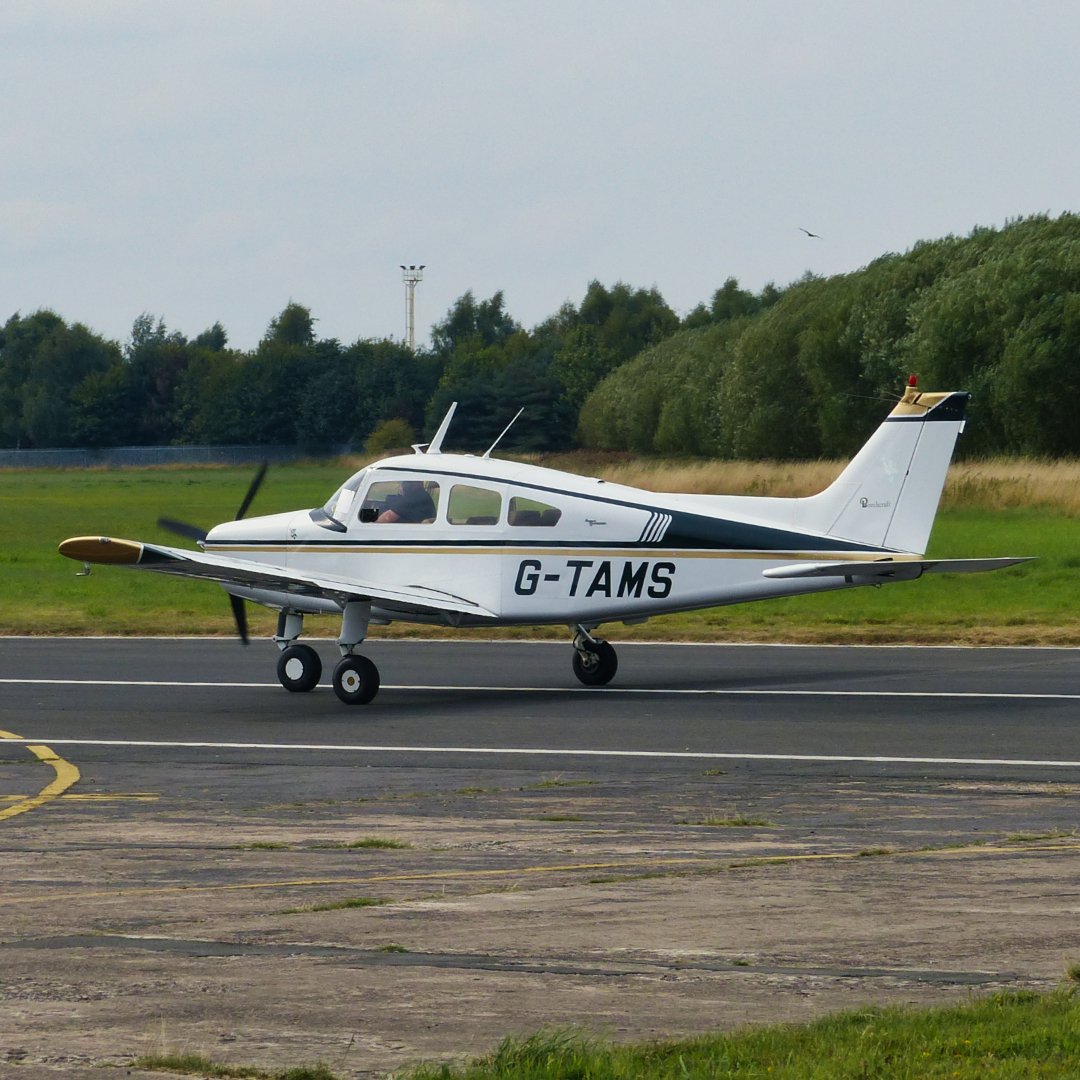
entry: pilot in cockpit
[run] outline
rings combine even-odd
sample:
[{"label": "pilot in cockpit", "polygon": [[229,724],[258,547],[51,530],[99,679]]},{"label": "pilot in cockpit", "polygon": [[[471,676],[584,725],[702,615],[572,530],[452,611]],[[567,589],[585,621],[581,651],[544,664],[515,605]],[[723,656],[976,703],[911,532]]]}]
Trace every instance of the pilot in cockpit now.
[{"label": "pilot in cockpit", "polygon": [[407,480],[400,483],[398,494],[390,496],[387,500],[386,507],[376,519],[376,523],[420,523],[432,520],[436,514],[436,507],[434,501],[421,480]]}]

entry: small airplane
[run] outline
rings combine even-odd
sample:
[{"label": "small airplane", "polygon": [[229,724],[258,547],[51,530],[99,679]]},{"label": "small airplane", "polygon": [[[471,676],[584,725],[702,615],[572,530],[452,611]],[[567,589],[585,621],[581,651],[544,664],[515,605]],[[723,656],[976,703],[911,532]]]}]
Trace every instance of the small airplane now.
[{"label": "small airplane", "polygon": [[323,667],[317,651],[298,641],[307,615],[336,615],[341,619],[333,689],[345,704],[368,704],[379,691],[380,675],[372,660],[356,652],[371,626],[400,621],[456,627],[562,624],[573,633],[573,671],[582,684],[598,688],[610,682],[618,670],[615,648],[595,633],[606,622],[638,623],[657,615],[784,596],[918,579],[923,573],[988,571],[1027,561],[1021,558],[927,559],[925,551],[956,439],[963,429],[967,392],[921,393],[913,375],[901,399],[836,480],[816,496],[796,498],[658,493],[490,456],[506,432],[481,456],[441,452],[457,403],[448,412],[430,443],[414,445],[412,454],[381,459],[355,473],[320,507],[245,519],[266,467],[256,476],[236,517],[208,531],[164,518],[158,524],[197,541],[199,551],[108,537],[74,537],[59,544],[60,554],[85,563],[111,564],[219,582],[229,594],[240,637],[247,643],[245,600],[277,610],[278,679],[288,691],[309,692],[319,683]]}]

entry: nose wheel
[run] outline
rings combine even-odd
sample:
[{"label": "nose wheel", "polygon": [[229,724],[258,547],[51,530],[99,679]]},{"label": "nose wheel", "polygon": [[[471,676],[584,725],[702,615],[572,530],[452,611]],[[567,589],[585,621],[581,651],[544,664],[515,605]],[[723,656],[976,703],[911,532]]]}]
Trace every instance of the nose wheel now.
[{"label": "nose wheel", "polygon": [[377,667],[371,660],[364,656],[356,654],[351,654],[341,658],[334,671],[332,681],[334,691],[340,700],[347,704],[367,704],[377,695],[380,685],[380,679]]}]

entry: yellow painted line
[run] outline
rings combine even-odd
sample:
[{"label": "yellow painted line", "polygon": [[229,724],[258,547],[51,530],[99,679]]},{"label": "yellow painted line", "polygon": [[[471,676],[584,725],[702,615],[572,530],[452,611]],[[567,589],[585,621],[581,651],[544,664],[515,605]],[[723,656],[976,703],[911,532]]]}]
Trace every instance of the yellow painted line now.
[{"label": "yellow painted line", "polygon": [[[156,801],[161,797],[156,793],[93,793],[79,794],[65,793],[57,797],[64,801],[101,802],[122,801]],[[28,796],[16,794],[0,795],[0,803],[13,803],[23,801]]]},{"label": "yellow painted line", "polygon": [[[37,808],[61,795],[80,779],[80,772],[75,766],[56,755],[52,749],[43,745],[27,745],[26,749],[42,762],[50,766],[55,771],[55,778],[39,792],[35,795],[21,798],[18,802],[0,811],[0,820],[7,819]],[[5,731],[0,731],[0,739],[20,740],[21,736]]]},{"label": "yellow painted line", "polygon": [[1080,843],[1059,844],[979,846],[925,850],[901,850],[877,853],[870,851],[753,856],[686,857],[469,870],[453,870],[329,878],[292,879],[212,885],[133,887],[87,892],[69,892],[0,899],[0,906],[61,900],[65,902],[123,897],[241,891],[276,890],[455,880],[490,879],[600,870],[629,872],[658,867],[687,866],[724,871],[748,869],[795,862],[856,861],[861,859],[1015,855],[1040,853],[1080,855]]},{"label": "yellow painted line", "polygon": [[128,801],[158,801],[161,796],[157,793],[139,793],[101,793],[65,794],[60,796],[61,800],[70,801],[95,802]]},{"label": "yellow painted line", "polygon": [[[291,879],[263,882],[253,882],[229,884],[122,888],[84,893],[65,893],[65,901],[136,895],[164,895],[180,893],[196,893],[368,885],[372,884],[482,878],[502,878],[510,876],[536,875],[589,870],[627,869],[646,866],[699,864],[708,865],[710,861],[698,858],[675,858],[663,860],[642,860],[638,862],[610,862],[472,870],[454,870],[334,878]],[[0,898],[0,906],[22,903],[36,903],[58,898],[55,893],[50,896]]]}]

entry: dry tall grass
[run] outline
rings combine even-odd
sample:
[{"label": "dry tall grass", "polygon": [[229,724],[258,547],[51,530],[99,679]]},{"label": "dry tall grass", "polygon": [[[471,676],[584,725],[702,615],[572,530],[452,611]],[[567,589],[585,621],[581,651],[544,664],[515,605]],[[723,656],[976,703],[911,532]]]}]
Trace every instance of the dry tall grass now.
[{"label": "dry tall grass", "polygon": [[[787,497],[812,495],[828,486],[841,472],[847,461],[823,460],[800,462],[743,461],[692,459],[639,458],[627,453],[596,453],[583,451],[563,454],[515,456],[519,460],[652,491],[703,494],[732,494]],[[1080,459],[989,458],[952,463],[941,502],[944,509],[1045,509],[1080,518]],[[341,459],[343,467],[353,471],[371,462],[368,458],[353,456]]]},{"label": "dry tall grass", "polygon": [[[786,463],[707,460],[627,459],[615,457],[565,455],[542,463],[576,472],[600,476],[610,481],[656,491],[710,494],[740,494],[791,497],[810,495],[823,489],[837,477],[847,462],[826,460]],[[942,505],[948,509],[1047,509],[1070,516],[1080,516],[1080,460],[1048,460],[996,458],[953,463],[947,478]]]}]

